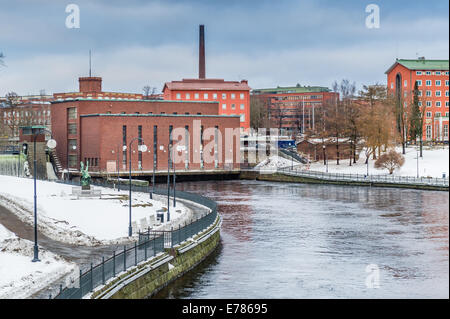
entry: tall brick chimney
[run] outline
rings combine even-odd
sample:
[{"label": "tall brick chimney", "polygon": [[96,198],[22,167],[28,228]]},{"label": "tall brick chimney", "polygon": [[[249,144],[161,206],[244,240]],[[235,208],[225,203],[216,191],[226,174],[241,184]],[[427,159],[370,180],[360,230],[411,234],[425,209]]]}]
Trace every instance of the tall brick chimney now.
[{"label": "tall brick chimney", "polygon": [[204,25],[200,25],[199,32],[199,78],[201,79],[205,79],[205,52],[204,33]]}]

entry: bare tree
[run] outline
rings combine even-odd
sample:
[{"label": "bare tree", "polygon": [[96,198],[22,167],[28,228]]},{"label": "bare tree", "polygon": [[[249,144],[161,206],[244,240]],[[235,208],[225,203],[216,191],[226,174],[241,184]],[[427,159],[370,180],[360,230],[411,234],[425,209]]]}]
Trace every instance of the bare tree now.
[{"label": "bare tree", "polygon": [[356,91],[356,86],[354,82],[352,84],[348,79],[343,79],[339,84],[335,81],[333,85],[333,92],[340,92],[340,99],[336,99],[335,104],[334,121],[332,121],[331,126],[333,129],[336,141],[336,155],[337,165],[339,165],[340,156],[339,143],[339,138],[343,137],[347,123],[348,119],[346,116],[346,108],[348,108],[354,95]]},{"label": "bare tree", "polygon": [[157,88],[156,87],[152,87],[148,85],[147,85],[143,87],[143,90],[145,99],[149,99],[149,97],[153,96],[156,92]]},{"label": "bare tree", "polygon": [[253,129],[264,128],[269,128],[268,103],[269,103],[268,98],[252,95],[250,98],[250,125]]}]

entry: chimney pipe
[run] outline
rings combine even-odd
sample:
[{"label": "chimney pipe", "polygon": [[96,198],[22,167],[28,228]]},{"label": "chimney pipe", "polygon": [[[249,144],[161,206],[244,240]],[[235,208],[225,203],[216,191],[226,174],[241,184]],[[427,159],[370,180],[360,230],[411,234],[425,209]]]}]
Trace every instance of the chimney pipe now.
[{"label": "chimney pipe", "polygon": [[204,33],[204,25],[200,25],[199,34],[199,78],[201,79],[205,79],[205,52]]}]

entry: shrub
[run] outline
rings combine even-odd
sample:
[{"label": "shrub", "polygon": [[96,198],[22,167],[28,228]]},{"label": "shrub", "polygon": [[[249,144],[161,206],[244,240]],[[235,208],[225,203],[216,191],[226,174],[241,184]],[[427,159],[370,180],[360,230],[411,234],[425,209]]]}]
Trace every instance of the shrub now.
[{"label": "shrub", "polygon": [[399,153],[398,153],[393,150],[390,151],[380,156],[377,160],[374,165],[376,169],[386,169],[390,172],[388,173],[391,174],[395,171],[394,170],[399,168],[404,165],[405,160],[403,156]]}]

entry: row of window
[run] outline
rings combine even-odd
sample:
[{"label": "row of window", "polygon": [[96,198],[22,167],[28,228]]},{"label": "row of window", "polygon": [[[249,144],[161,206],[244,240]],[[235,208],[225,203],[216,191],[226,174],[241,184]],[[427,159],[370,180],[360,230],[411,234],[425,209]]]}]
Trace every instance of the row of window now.
[{"label": "row of window", "polygon": [[[416,71],[416,75],[421,75],[423,74],[428,75],[433,75],[431,74],[438,75],[443,75],[444,73],[445,72],[437,71],[434,72],[430,71],[424,71],[426,72],[420,71]],[[447,71],[446,70],[445,75],[449,75],[449,71]]]},{"label": "row of window", "polygon": [[[211,95],[213,100],[217,100],[218,98],[218,93],[212,93]],[[208,100],[209,98],[209,93],[203,93],[203,98],[204,100]],[[186,100],[190,100],[191,98],[191,94],[189,93],[185,93],[185,98]],[[228,99],[227,98],[227,93],[221,93],[222,100]],[[200,99],[200,93],[194,93],[194,99]],[[245,94],[240,92],[239,97],[241,100],[245,99]],[[228,95],[230,95],[230,99],[236,99],[236,94],[234,93],[232,93]],[[181,93],[177,93],[176,95],[176,99],[181,99]]]},{"label": "row of window", "polygon": [[[227,109],[227,104],[223,103],[225,104],[222,104],[222,109],[225,110]],[[231,109],[234,110],[236,109],[236,105],[235,104],[231,104]],[[244,110],[245,107],[244,104],[240,104],[240,110]]]},{"label": "row of window", "polygon": [[[427,97],[431,97],[432,95],[432,91],[430,90],[426,90],[425,93]],[[442,97],[440,89],[435,91],[435,96],[438,97]],[[449,97],[449,90],[445,91],[445,96],[448,97]],[[422,90],[418,90],[418,96],[422,96]],[[407,92],[405,92],[405,97],[407,96]]]},{"label": "row of window", "polygon": [[[425,84],[426,86],[430,86],[432,85],[432,81],[430,80],[425,80]],[[435,80],[435,86],[441,86],[441,80]],[[418,86],[422,86],[422,80],[416,80]],[[445,86],[449,86],[449,80],[445,80]],[[405,88],[407,85],[407,80],[405,80]]]},{"label": "row of window", "polygon": [[[426,112],[426,118],[432,118],[432,112],[428,112],[430,111]],[[441,112],[435,112],[435,115],[433,116],[437,117],[441,117]],[[448,117],[449,116],[449,112],[445,112],[445,117]]]},{"label": "row of window", "polygon": [[[437,107],[441,107],[441,101],[435,101],[435,106]],[[430,101],[426,101],[426,107],[430,107],[432,106],[432,102]],[[449,107],[449,101],[445,101],[445,107]],[[422,106],[422,102],[420,100],[418,103],[419,106]]]},{"label": "row of window", "polygon": [[28,116],[35,117],[41,117],[41,114],[44,118],[46,116],[50,116],[50,110],[43,110],[42,112],[40,111],[17,111],[7,112],[3,112],[3,117],[30,117]]}]

